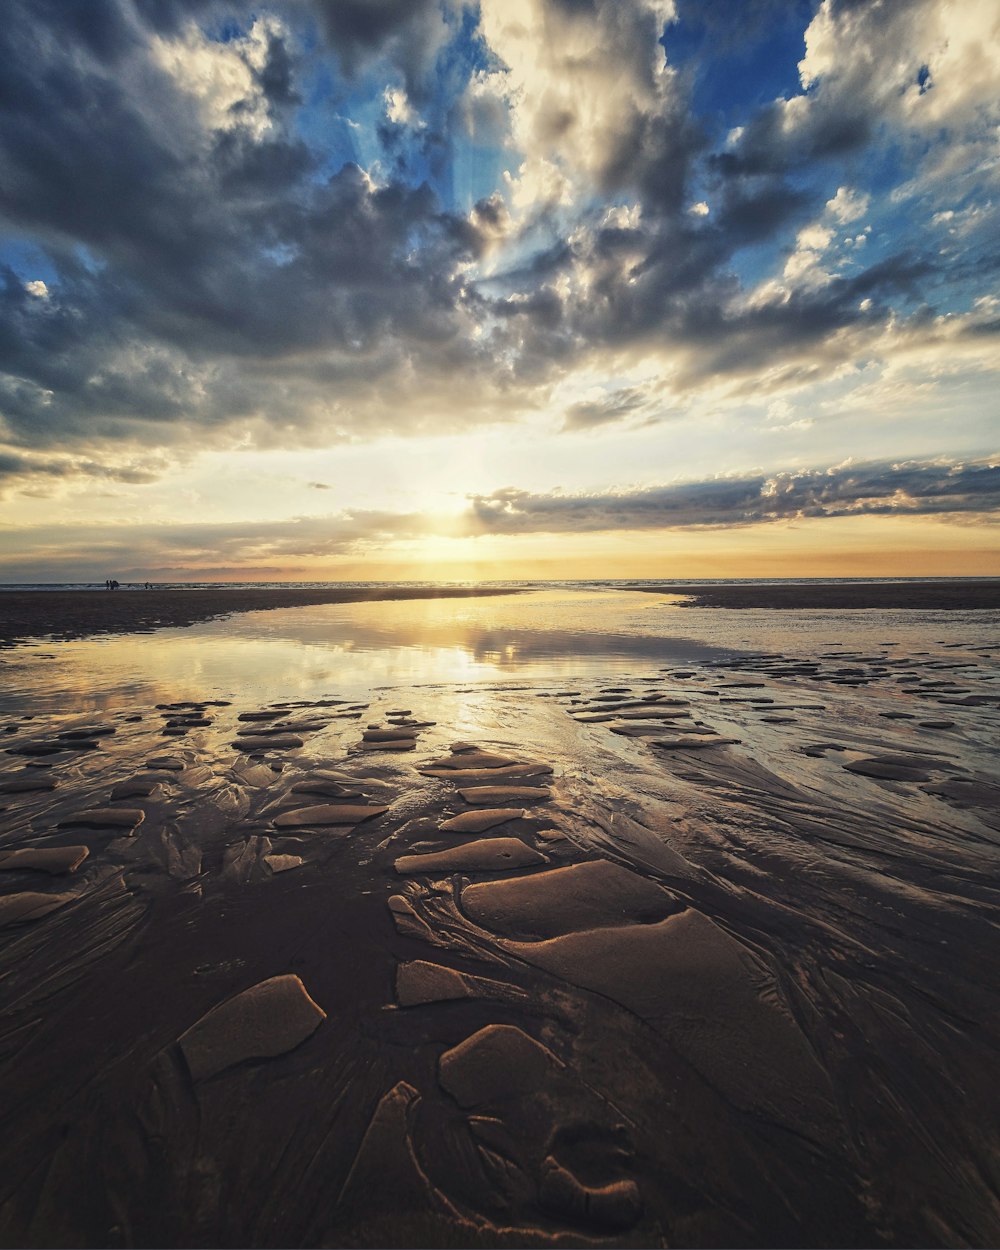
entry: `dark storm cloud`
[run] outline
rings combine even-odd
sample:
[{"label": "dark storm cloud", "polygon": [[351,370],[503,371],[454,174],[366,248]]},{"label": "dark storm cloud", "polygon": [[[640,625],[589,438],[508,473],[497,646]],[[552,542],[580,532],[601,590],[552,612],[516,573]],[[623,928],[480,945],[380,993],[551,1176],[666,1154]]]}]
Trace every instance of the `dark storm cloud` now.
[{"label": "dark storm cloud", "polygon": [[[724,206],[719,224],[659,219],[631,230],[596,229],[575,239],[567,249],[552,251],[556,270],[587,275],[587,300],[559,294],[556,285],[529,286],[529,272],[512,275],[515,292],[493,303],[508,328],[498,341],[518,354],[519,368],[526,373],[532,360],[540,371],[547,356],[565,361],[585,354],[598,345],[614,349],[669,344],[678,354],[677,385],[686,390],[714,380],[756,375],[779,364],[786,365],[785,380],[792,380],[792,371],[805,365],[801,380],[816,379],[846,359],[864,357],[865,346],[843,336],[845,331],[868,330],[872,352],[875,338],[899,311],[908,310],[907,329],[934,341],[934,310],[923,301],[947,272],[939,257],[906,250],[814,286],[789,287],[781,297],[747,303],[727,265],[736,247],[756,240],[796,212],[795,196],[790,204],[744,205],[730,213]],[[961,328],[955,342],[989,335],[995,318],[977,318]],[[771,221],[766,227],[757,220],[758,211]]]},{"label": "dark storm cloud", "polygon": [[263,68],[255,73],[265,96],[273,106],[287,106],[301,103],[301,98],[293,86],[294,70],[294,58],[290,53],[285,39],[271,33],[268,39],[267,57]]},{"label": "dark storm cloud", "polygon": [[[827,365],[864,352],[864,347],[852,343],[848,349],[836,338],[838,331],[869,326],[873,332],[881,328],[891,313],[893,296],[918,297],[921,279],[934,269],[929,261],[905,254],[891,257],[852,277],[838,277],[817,288],[792,291],[782,300],[763,303],[730,313],[719,305],[690,309],[677,325],[678,341],[695,349],[681,379],[688,384],[704,379],[755,374],[767,362],[782,361],[791,366],[798,360],[806,360],[819,372]],[[917,311],[911,319],[911,328],[930,327],[931,315],[927,309]]]},{"label": "dark storm cloud", "polygon": [[776,176],[762,177],[746,177],[726,179],[715,185],[719,197],[714,226],[728,253],[738,247],[765,241],[774,237],[782,227],[801,217],[814,201],[812,196]]},{"label": "dark storm cloud", "polygon": [[[192,115],[192,104],[139,44],[140,21],[127,4],[95,3],[96,30],[77,39],[78,6],[10,1],[0,30],[0,216],[10,229],[41,244],[55,273],[44,300],[27,294],[18,275],[6,268],[0,293],[0,391],[9,439],[39,446],[67,437],[122,435],[130,423],[169,423],[188,418],[208,427],[231,418],[271,413],[278,422],[309,421],[294,409],[308,382],[311,360],[327,351],[343,359],[334,369],[346,398],[378,368],[383,378],[408,371],[409,354],[459,338],[462,292],[455,268],[484,244],[477,226],[444,213],[429,187],[390,183],[376,187],[352,164],[319,181],[311,152],[283,125],[279,111],[295,100],[294,57],[284,39],[270,35],[264,69],[253,74],[273,119],[269,131],[257,134],[235,111],[233,127],[206,134]],[[162,29],[179,29],[182,17],[210,7],[177,4],[159,16]],[[297,356],[297,394],[290,398],[279,360]],[[241,358],[257,373],[249,385],[238,378]],[[267,376],[259,362],[274,360],[277,376]],[[367,24],[363,40],[376,37],[376,25]]]},{"label": "dark storm cloud", "polygon": [[737,527],[800,518],[827,518],[860,515],[927,515],[957,513],[995,513],[1000,511],[1000,466],[991,464],[945,465],[927,462],[904,464],[878,463],[840,466],[834,468],[738,478],[723,478],[622,492],[587,495],[537,494],[511,489],[471,498],[472,528],[483,533],[551,533],[702,527]]},{"label": "dark storm cloud", "polygon": [[[228,15],[232,15],[235,6],[227,0],[132,0],[132,7],[148,28],[160,34],[173,34],[188,21],[195,20],[201,22],[220,22]],[[114,7],[129,8],[129,0],[104,0]],[[61,0],[53,0],[57,6]]]},{"label": "dark storm cloud", "polygon": [[312,0],[330,47],[348,74],[354,74],[374,59],[389,58],[403,72],[408,90],[415,98],[422,98],[429,68],[445,34],[445,13],[457,7],[446,0]]},{"label": "dark storm cloud", "polygon": [[857,98],[836,111],[819,107],[810,108],[800,123],[792,129],[787,125],[783,100],[762,107],[743,129],[731,150],[712,157],[711,166],[724,178],[782,174],[827,158],[846,155],[863,147],[872,139],[878,121],[864,98]]}]

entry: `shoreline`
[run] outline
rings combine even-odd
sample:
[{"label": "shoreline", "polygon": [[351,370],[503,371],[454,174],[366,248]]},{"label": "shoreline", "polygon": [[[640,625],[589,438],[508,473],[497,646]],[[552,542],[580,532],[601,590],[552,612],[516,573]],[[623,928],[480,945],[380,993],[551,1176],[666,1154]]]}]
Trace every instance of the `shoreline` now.
[{"label": "shoreline", "polygon": [[928,581],[924,582],[844,583],[818,581],[813,584],[717,584],[691,583],[667,587],[638,585],[630,588],[641,592],[690,597],[691,601],[679,606],[704,608],[797,610],[804,609],[851,610],[868,609],[943,610],[979,610],[1000,609],[1000,578],[952,582]]},{"label": "shoreline", "polygon": [[0,595],[0,647],[33,640],[71,641],[98,635],[115,635],[150,632],[162,628],[184,627],[242,612],[331,604],[397,600],[475,597],[522,593],[513,589],[456,587],[387,587],[315,589],[163,590],[110,592],[103,590],[41,591],[11,591]]},{"label": "shoreline", "polygon": [[[194,589],[162,589],[109,592],[105,590],[11,591],[0,594],[0,648],[34,640],[65,641],[183,627],[244,612],[318,605],[400,600],[487,597],[525,593],[527,587],[379,586],[373,587]],[[735,584],[682,583],[671,585],[631,585],[622,589],[684,600],[680,607],[788,610],[818,609],[833,610],[889,609],[918,610],[1000,610],[1000,578],[955,581],[843,583],[818,581],[812,584],[739,583]]]}]

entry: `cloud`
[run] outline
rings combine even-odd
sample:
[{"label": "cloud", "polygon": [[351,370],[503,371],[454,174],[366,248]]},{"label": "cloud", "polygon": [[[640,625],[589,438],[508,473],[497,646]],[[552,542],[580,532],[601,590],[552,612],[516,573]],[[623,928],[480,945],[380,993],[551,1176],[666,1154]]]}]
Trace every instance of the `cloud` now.
[{"label": "cloud", "polygon": [[839,186],[836,195],[826,203],[826,214],[840,225],[855,221],[866,213],[870,203],[870,195],[844,186]]},{"label": "cloud", "polygon": [[[880,0],[823,0],[805,32],[805,54],[798,65],[803,93],[774,101],[743,126],[731,151],[719,164],[730,174],[772,173],[858,150],[886,128],[900,138],[928,138],[946,128],[952,143],[964,148],[988,145],[1000,114],[995,87],[1000,70],[1000,15],[991,0],[913,0],[905,4],[884,3]],[[922,147],[912,147],[919,160]]]},{"label": "cloud", "polygon": [[658,42],[674,10],[670,0],[634,0],[622,5],[600,0],[580,4],[554,0],[483,0],[480,6],[482,34],[504,67],[491,80],[509,103],[513,142],[522,159],[511,181],[512,199],[524,213],[570,201],[575,194],[634,195],[649,207],[676,209],[685,200],[689,162],[703,141],[686,108],[683,91]]},{"label": "cloud", "polygon": [[649,402],[649,398],[641,388],[626,388],[591,399],[578,401],[566,409],[563,426],[564,430],[584,430],[618,422],[637,413]]},{"label": "cloud", "polygon": [[379,59],[387,60],[403,73],[408,93],[418,100],[424,96],[429,69],[450,35],[448,20],[460,6],[447,0],[313,0],[330,48],[346,72],[353,77]]},{"label": "cloud", "polygon": [[[287,76],[295,72],[277,21],[260,19],[241,37],[220,43],[184,24],[142,39],[133,19],[92,51],[68,40],[69,9],[44,9],[11,0],[0,36],[4,98],[18,100],[0,128],[0,216],[8,227],[44,245],[53,276],[45,278],[46,300],[8,268],[0,298],[0,410],[7,439],[26,446],[124,438],[184,441],[194,426],[208,433],[234,422],[295,431],[327,423],[341,429],[337,406],[355,404],[374,418],[391,410],[384,397],[411,385],[414,359],[427,357],[428,390],[460,360],[468,375],[477,371],[460,269],[487,242],[475,223],[445,212],[429,187],[375,179],[353,163],[319,179],[314,157],[274,104],[275,94],[291,99],[292,86],[265,89],[280,46]],[[405,407],[396,404],[390,423],[406,425]]]},{"label": "cloud", "polygon": [[721,477],[709,480],[586,495],[536,494],[509,488],[471,499],[472,524],[482,533],[552,533],[689,528],[728,528],[807,518],[829,518],[862,515],[926,515],[1000,512],[1000,463],[882,462],[741,477]]},{"label": "cloud", "polygon": [[244,36],[221,43],[205,36],[193,22],[172,38],[154,36],[150,44],[151,61],[171,78],[180,92],[190,98],[207,132],[245,128],[258,142],[274,127],[270,109],[276,98],[288,102],[295,98],[289,86],[289,66],[282,25],[273,18],[258,18]]},{"label": "cloud", "polygon": [[531,492],[510,488],[470,496],[464,512],[446,515],[349,508],[336,514],[274,521],[106,524],[37,527],[31,531],[0,531],[0,542],[9,541],[9,553],[0,555],[0,574],[16,580],[19,570],[45,568],[55,577],[100,576],[100,567],[115,567],[137,577],[152,569],[216,574],[219,569],[286,570],[292,565],[348,556],[363,559],[393,552],[394,545],[432,536],[455,538],[506,535],[729,529],[783,522],[862,516],[939,516],[975,524],[1000,521],[1000,463],[996,459],[963,462],[923,461],[844,463],[827,468],[727,476],[648,487],[579,494]]},{"label": "cloud", "polygon": [[24,490],[37,490],[40,483],[58,481],[74,481],[81,478],[103,480],[135,485],[148,484],[157,481],[165,466],[163,462],[152,458],[141,460],[126,460],[115,463],[70,457],[57,457],[49,458],[0,450],[0,495],[11,489]]},{"label": "cloud", "polygon": [[[666,389],[692,393],[716,378],[784,367],[782,384],[813,384],[836,373],[862,339],[889,349],[896,337],[883,331],[926,309],[950,262],[906,242],[863,267],[871,193],[839,181],[821,196],[800,177],[874,142],[882,126],[883,95],[857,88],[865,67],[850,69],[851,48],[822,76],[808,49],[802,75],[815,88],[753,112],[726,151],[712,153],[692,114],[687,81],[664,61],[654,32],[673,16],[669,5],[556,4],[549,0],[526,0],[517,6],[484,6],[483,31],[507,68],[494,76],[506,80],[514,138],[523,159],[509,186],[516,218],[535,230],[540,214],[552,224],[568,219],[533,264],[491,274],[486,307],[500,320],[491,340],[498,356],[514,360],[518,378],[535,380],[626,351],[662,361]],[[796,232],[782,262],[783,273],[747,291],[734,268],[743,249],[786,237],[791,226]],[[657,134],[659,122],[666,122],[671,144],[647,149],[628,136]],[[622,199],[612,210],[579,211],[589,194]],[[764,30],[770,7],[748,6],[745,22]],[[602,418],[596,409],[573,411],[565,428]],[[690,194],[700,176],[710,182],[712,207]],[[813,22],[813,51],[822,44],[822,14]],[[709,8],[701,20],[714,30],[722,10]],[[814,358],[804,371],[799,362],[810,352]],[[910,43],[921,36],[907,25]]]},{"label": "cloud", "polygon": [[[764,395],[835,378],[853,362],[924,349],[933,372],[946,348],[987,352],[997,319],[976,305],[991,279],[1000,201],[982,192],[996,173],[988,158],[996,121],[994,9],[982,0],[916,0],[908,6],[826,0],[806,23],[800,92],[747,110],[731,141],[713,140],[714,120],[697,116],[692,74],[670,62],[660,38],[676,16],[731,48],[769,28],[775,0],[737,6],[654,0],[454,0],[276,0],[262,7],[231,0],[94,0],[82,9],[53,0],[8,0],[0,33],[0,222],[10,244],[0,268],[0,442],[15,452],[90,464],[152,448],[312,446],[450,430],[555,410],[568,431],[639,424],[640,402],[621,381],[642,361],[664,405],[753,384]],[[891,208],[866,167],[890,150],[912,169]],[[572,381],[604,372],[620,381],[592,396]],[[349,113],[350,135],[331,147],[328,125]],[[475,190],[461,199],[459,165]]]},{"label": "cloud", "polygon": [[326,517],[308,517],[274,521],[215,523],[210,522],[107,524],[82,522],[71,527],[62,525],[36,526],[29,530],[0,531],[0,573],[8,580],[35,579],[40,568],[56,580],[87,580],[106,575],[101,569],[118,569],[117,576],[139,578],[185,571],[211,577],[221,571],[259,571],[264,578],[274,571],[285,572],[290,563],[354,554],[361,555],[400,536],[425,532],[425,519],[415,515],[358,511]]},{"label": "cloud", "polygon": [[929,133],[945,126],[957,136],[989,127],[1000,111],[994,86],[1000,73],[1000,14],[990,0],[920,0],[904,5],[844,0],[825,0],[806,32],[806,53],[799,67],[804,88],[818,87],[841,102],[851,94],[871,108],[878,105],[891,123]]}]

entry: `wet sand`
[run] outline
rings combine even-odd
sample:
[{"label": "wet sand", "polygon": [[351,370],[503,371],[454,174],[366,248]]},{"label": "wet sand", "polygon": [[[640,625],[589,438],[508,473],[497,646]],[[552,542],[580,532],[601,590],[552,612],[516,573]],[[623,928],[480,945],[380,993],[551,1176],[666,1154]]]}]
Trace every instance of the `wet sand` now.
[{"label": "wet sand", "polygon": [[315,589],[283,588],[187,590],[136,590],[10,591],[0,592],[0,646],[31,638],[74,639],[90,636],[151,631],[162,627],[181,627],[238,613],[314,605],[414,599],[462,598],[517,593],[513,590],[471,587],[386,587],[339,587]]},{"label": "wet sand", "polygon": [[861,609],[968,610],[1000,608],[1000,578],[953,582],[857,583],[811,582],[807,584],[772,584],[764,583],[672,585],[668,588],[636,584],[628,587],[633,590],[691,597],[691,606],[735,609],[758,608],[794,610],[799,609],[857,610]]},{"label": "wet sand", "polygon": [[919,655],[879,650],[753,655],[677,668],[638,663],[628,680],[532,681],[372,691],[368,700],[124,702],[94,717],[25,711],[0,728],[0,1244],[39,1246],[954,1246],[998,1244],[998,1132],[1000,787],[995,773],[1000,651],[966,636]]}]

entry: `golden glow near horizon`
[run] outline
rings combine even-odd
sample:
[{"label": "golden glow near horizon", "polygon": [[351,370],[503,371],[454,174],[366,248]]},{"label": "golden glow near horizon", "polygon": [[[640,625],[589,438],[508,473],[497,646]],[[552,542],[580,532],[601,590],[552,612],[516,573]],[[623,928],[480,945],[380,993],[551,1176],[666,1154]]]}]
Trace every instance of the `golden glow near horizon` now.
[{"label": "golden glow near horizon", "polygon": [[[7,297],[0,314],[0,581],[607,578],[1000,574],[1000,354],[992,256],[998,231],[996,137],[1000,125],[1000,18],[991,0],[780,6],[761,24],[748,6],[729,6],[726,41],[714,38],[711,14],[664,0],[484,0],[477,6],[389,4],[375,31],[347,6],[334,23],[349,55],[309,6],[232,1],[223,27],[198,5],[174,5],[156,18],[122,0],[99,44],[82,44],[63,6],[12,5],[3,33],[40,81],[68,83],[66,93],[25,93],[24,110],[0,129],[10,232],[0,234]],[[95,125],[84,137],[62,100],[93,100]]]}]

